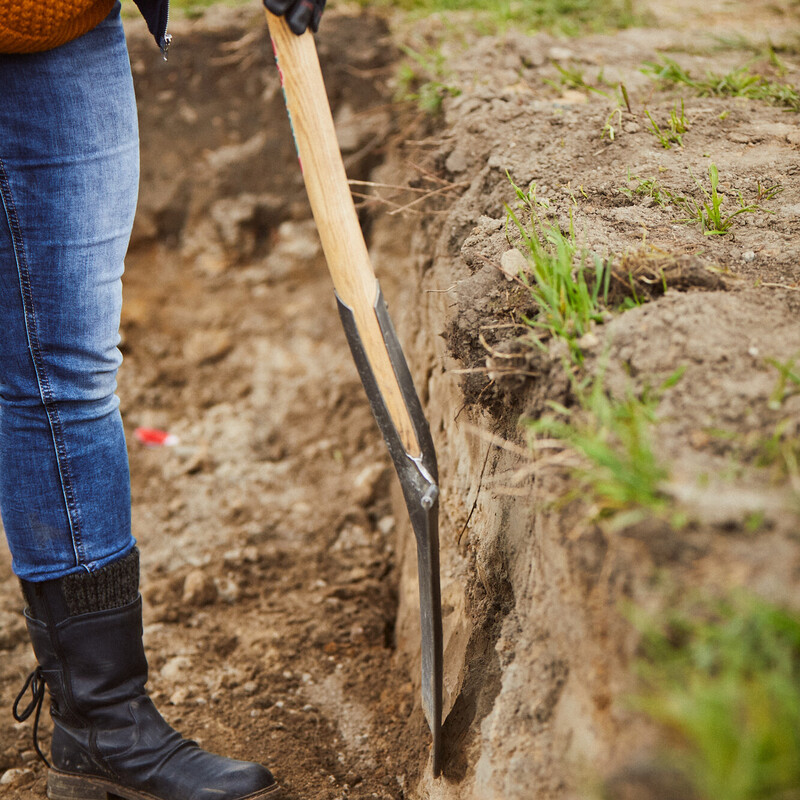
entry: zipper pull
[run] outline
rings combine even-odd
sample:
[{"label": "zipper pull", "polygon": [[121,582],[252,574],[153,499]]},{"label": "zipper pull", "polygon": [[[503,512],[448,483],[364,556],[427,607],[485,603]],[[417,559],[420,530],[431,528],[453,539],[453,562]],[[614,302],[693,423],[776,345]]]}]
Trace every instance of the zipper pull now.
[{"label": "zipper pull", "polygon": [[168,60],[168,50],[171,44],[173,38],[171,34],[165,32],[163,39],[163,43],[160,47],[164,62]]}]

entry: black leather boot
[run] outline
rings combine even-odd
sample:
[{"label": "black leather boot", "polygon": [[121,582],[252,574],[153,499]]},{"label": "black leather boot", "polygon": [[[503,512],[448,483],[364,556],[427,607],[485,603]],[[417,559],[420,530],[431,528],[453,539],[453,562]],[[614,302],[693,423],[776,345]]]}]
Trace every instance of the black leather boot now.
[{"label": "black leather boot", "polygon": [[[145,689],[148,668],[142,644],[141,598],[138,594],[138,553],[133,554],[101,571],[43,583],[22,583],[28,604],[25,614],[29,633],[39,665],[16,700],[14,712],[17,719],[25,719],[36,711],[35,737],[45,684],[50,692],[53,733],[47,787],[49,800],[255,800],[262,798],[277,800],[281,793],[269,770],[257,764],[233,760],[209,753],[173,730],[157,711]],[[29,687],[34,695],[27,708],[19,712],[20,700]]]}]

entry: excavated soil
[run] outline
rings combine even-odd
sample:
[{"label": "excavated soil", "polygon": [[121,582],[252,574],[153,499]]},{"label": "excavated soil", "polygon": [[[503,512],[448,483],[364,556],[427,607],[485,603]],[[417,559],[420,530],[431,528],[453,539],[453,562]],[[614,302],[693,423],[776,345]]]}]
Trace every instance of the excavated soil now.
[{"label": "excavated soil", "polygon": [[[154,697],[169,721],[213,750],[270,764],[291,798],[436,798],[521,800],[597,796],[598,781],[617,799],[677,797],[654,763],[658,732],[625,704],[638,637],[620,607],[634,602],[653,611],[665,603],[664,585],[713,592],[740,586],[800,609],[800,545],[797,540],[796,476],[756,467],[749,447],[776,429],[796,432],[800,411],[797,393],[771,409],[778,374],[768,359],[786,363],[800,355],[800,139],[797,114],[757,100],[696,96],[687,89],[658,87],[639,67],[666,55],[694,74],[726,71],[752,60],[771,75],[776,68],[758,47],[770,42],[786,68],[779,80],[798,84],[797,5],[731,2],[718,9],[683,0],[652,8],[650,27],[563,41],[544,34],[439,38],[451,25],[433,20],[402,31],[415,48],[441,47],[444,67],[434,78],[451,88],[438,118],[390,102],[397,51],[384,21],[346,7],[328,15],[318,44],[350,177],[382,186],[360,186],[374,261],[431,422],[442,473],[442,568],[445,627],[445,775],[435,782],[427,772],[429,736],[419,705],[413,542],[388,461],[350,358],[308,210],[260,13],[211,9],[200,21],[176,23],[170,62],[165,66],[136,20],[129,25],[143,148],[141,204],[126,269],[120,394],[129,438],[134,498],[134,529],[142,551],[145,628]],[[551,458],[532,457],[517,422],[571,396],[558,343],[537,349],[520,340],[517,326],[534,308],[509,269],[506,205],[516,200],[507,176],[525,190],[534,181],[548,217],[620,266],[616,299],[629,293],[630,271],[646,304],[622,313],[616,304],[584,343],[588,371],[603,362],[611,393],[657,385],[682,366],[685,376],[662,400],[656,450],[671,467],[668,493],[692,522],[678,532],[654,519],[614,532],[594,522],[580,502],[559,502],[570,490],[568,473]],[[650,177],[675,195],[696,195],[712,161],[718,167],[727,208],[758,198],[760,187],[781,187],[756,213],[739,215],[727,236],[710,236],[636,187]],[[0,554],[0,699],[8,706],[32,664],[8,556]],[[12,722],[0,734],[0,795],[15,800],[43,797],[44,773],[31,746],[31,725]],[[682,99],[690,125],[681,147],[663,148],[649,131],[645,107],[662,126]],[[138,426],[166,429],[181,439],[175,447],[144,447],[133,434]],[[632,108],[562,78],[568,71],[610,94],[624,81]]]}]

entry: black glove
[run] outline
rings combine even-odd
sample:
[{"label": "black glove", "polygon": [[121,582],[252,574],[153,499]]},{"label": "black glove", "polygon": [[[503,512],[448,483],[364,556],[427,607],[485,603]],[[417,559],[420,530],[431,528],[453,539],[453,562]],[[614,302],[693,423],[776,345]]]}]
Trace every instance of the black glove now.
[{"label": "black glove", "polygon": [[288,24],[293,33],[300,36],[309,27],[315,34],[318,30],[320,20],[327,0],[263,0],[264,6],[272,13],[278,16],[285,16]]}]

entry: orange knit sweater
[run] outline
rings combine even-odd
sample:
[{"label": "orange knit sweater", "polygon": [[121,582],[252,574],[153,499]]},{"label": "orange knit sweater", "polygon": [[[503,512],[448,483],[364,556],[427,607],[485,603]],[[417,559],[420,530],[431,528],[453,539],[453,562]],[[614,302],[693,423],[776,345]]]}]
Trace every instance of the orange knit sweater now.
[{"label": "orange knit sweater", "polygon": [[116,0],[0,0],[0,53],[31,53],[51,49],[77,38],[97,26],[110,12]]}]

